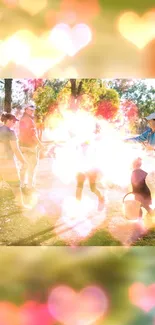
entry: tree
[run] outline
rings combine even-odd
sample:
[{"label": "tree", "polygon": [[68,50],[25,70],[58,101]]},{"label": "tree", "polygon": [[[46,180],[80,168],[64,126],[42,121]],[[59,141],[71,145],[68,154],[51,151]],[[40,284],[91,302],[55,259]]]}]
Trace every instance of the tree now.
[{"label": "tree", "polygon": [[[5,86],[7,93],[11,90],[6,98],[9,98],[10,94],[12,97],[12,106],[18,106],[19,104],[23,104],[31,99],[35,101],[37,108],[36,112],[38,117],[41,115],[45,115],[48,113],[52,113],[59,107],[60,109],[65,106],[68,109],[75,110],[78,108],[90,111],[97,116],[102,116],[103,118],[112,119],[115,117],[117,112],[119,108],[119,97],[117,92],[113,89],[108,89],[102,81],[101,79],[53,79],[49,80],[45,79],[16,79],[12,81],[12,79],[6,79]],[[12,109],[7,107],[7,111]]]},{"label": "tree", "polygon": [[81,79],[78,83],[76,79],[70,79],[71,91],[70,104],[70,108],[74,110],[78,108],[78,104],[79,100],[78,100],[81,94],[83,82]]},{"label": "tree", "polygon": [[46,79],[44,85],[46,85],[52,87],[54,91],[55,91],[58,95],[60,91],[64,88],[68,81],[68,79],[62,79],[64,80],[58,79]]},{"label": "tree", "polygon": [[120,97],[121,98],[123,97],[128,90],[131,85],[132,85],[133,81],[132,79],[109,79],[104,81],[105,85],[111,88],[116,90]]},{"label": "tree", "polygon": [[41,78],[37,79],[20,79],[20,83],[24,84],[23,85],[23,90],[25,94],[25,101],[27,102],[32,98],[34,93],[39,87],[43,87],[45,83],[45,79],[40,79]]},{"label": "tree", "polygon": [[115,90],[106,88],[102,81],[98,79],[55,79],[51,80],[45,80],[42,86],[38,87],[36,91],[34,91],[33,95],[33,99],[37,107],[36,112],[36,118],[43,116],[46,126],[52,125],[56,123],[55,121],[63,119],[63,110],[68,109],[74,111],[78,109],[82,109],[91,112],[93,115],[102,117],[103,118],[113,120],[115,117],[119,108],[119,96]]},{"label": "tree", "polygon": [[46,85],[42,87],[38,87],[36,91],[35,91],[33,95],[33,99],[35,102],[37,108],[36,110],[36,114],[39,118],[40,115],[44,116],[48,113],[53,112],[57,106],[57,94],[51,86]]},{"label": "tree", "polygon": [[4,79],[4,87],[5,91],[4,106],[4,110],[9,113],[10,112],[11,112],[12,95],[12,79]]},{"label": "tree", "polygon": [[[111,119],[113,115],[112,112],[116,115],[116,111],[118,110],[119,106],[119,96],[115,90],[107,89],[100,79],[69,79],[66,85],[60,93],[59,98],[61,101],[68,102],[68,108],[75,110],[78,108],[80,108],[91,111],[96,115],[100,115],[105,118],[109,115],[105,113],[111,106]],[[105,105],[105,110],[100,109],[101,103]]]},{"label": "tree", "polygon": [[[10,81],[7,81],[10,79],[0,79],[0,95],[1,109],[7,111],[8,111],[8,109],[4,107],[4,104],[5,94],[7,94],[7,89],[9,89],[9,95],[11,98],[10,97],[11,103],[12,104],[10,104],[12,108],[21,106],[22,105],[25,103],[25,93],[24,88],[25,86],[24,79],[11,79],[11,84],[10,86]],[[8,95],[6,95],[7,100],[8,99]],[[10,107],[9,110],[10,111],[11,111]],[[10,96],[10,93],[12,95]],[[10,92],[11,89],[11,93]]]},{"label": "tree", "polygon": [[102,117],[107,120],[112,120],[116,117],[118,110],[118,106],[114,104],[110,101],[106,100],[101,101],[98,105],[98,107],[96,111],[95,115],[98,116]]},{"label": "tree", "polygon": [[154,112],[155,91],[155,88],[151,86],[150,88],[145,81],[146,80],[124,79],[114,79],[113,81],[109,81],[109,87],[114,89],[119,93],[121,100],[125,99],[131,101],[137,106],[138,110],[138,116],[141,118],[153,112]]},{"label": "tree", "polygon": [[[137,127],[137,132],[138,130],[143,131],[145,128],[146,124],[143,119],[146,116],[154,112],[155,93],[155,89],[153,86],[149,86],[145,80],[141,79],[142,80],[130,79],[115,79],[107,82],[107,84],[110,88],[114,89],[119,93],[122,104],[123,107],[124,105],[124,113],[128,119],[129,120],[137,115],[137,119],[135,118],[136,123]],[[128,114],[126,114],[126,109]]]},{"label": "tree", "polygon": [[[34,89],[32,92],[32,97],[36,104],[37,108],[36,112],[38,116],[41,115],[46,115],[47,113],[51,113],[57,108],[58,104],[57,99],[58,99],[58,95],[66,83],[66,81],[62,81],[58,79],[48,80],[44,79],[44,81],[42,78],[42,82],[40,81],[41,79],[38,79],[37,85],[38,86],[32,89]],[[34,81],[32,78],[31,81],[29,79],[29,84],[34,85]],[[36,86],[36,82],[35,81],[35,86]]]},{"label": "tree", "polygon": [[119,108],[119,98],[118,94],[115,90],[111,89],[106,89],[106,90],[105,94],[100,96],[100,100],[97,107],[95,114],[96,116],[100,116],[108,120],[113,120],[116,116],[118,112]]}]

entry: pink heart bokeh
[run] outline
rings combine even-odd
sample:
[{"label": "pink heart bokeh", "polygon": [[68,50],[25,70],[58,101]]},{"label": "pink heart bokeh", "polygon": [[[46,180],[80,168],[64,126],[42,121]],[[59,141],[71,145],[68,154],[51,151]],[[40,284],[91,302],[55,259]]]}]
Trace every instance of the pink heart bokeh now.
[{"label": "pink heart bokeh", "polygon": [[153,308],[155,307],[155,283],[147,287],[142,283],[134,283],[129,289],[129,298],[132,304],[138,307],[147,313],[148,312]]},{"label": "pink heart bokeh", "polygon": [[77,24],[72,29],[69,25],[61,23],[62,24],[57,24],[52,30],[51,32],[50,39],[53,45],[58,49],[62,51],[70,56],[74,56],[77,52],[86,46],[90,42],[92,38],[92,34],[90,28],[85,24]]},{"label": "pink heart bokeh", "polygon": [[48,302],[50,314],[58,321],[66,325],[78,325],[80,324],[85,325],[89,325],[94,323],[98,319],[105,316],[109,305],[107,295],[99,287],[93,286],[87,287],[83,289],[78,293],[77,293],[71,288],[64,285],[56,287],[52,290]]},{"label": "pink heart bokeh", "polygon": [[34,301],[30,301],[28,302],[27,302],[23,305],[20,308],[19,312],[19,316],[20,324],[23,325],[43,325],[41,324],[48,325],[52,325],[53,323],[52,318],[49,312],[47,304],[39,303],[38,303]]},{"label": "pink heart bokeh", "polygon": [[1,301],[0,304],[0,325],[43,325],[41,324],[47,325],[51,325],[55,322],[51,315],[49,311],[48,306],[47,304],[40,303],[33,301],[28,301],[23,304],[24,305],[18,306],[17,306],[10,302],[5,301]]}]

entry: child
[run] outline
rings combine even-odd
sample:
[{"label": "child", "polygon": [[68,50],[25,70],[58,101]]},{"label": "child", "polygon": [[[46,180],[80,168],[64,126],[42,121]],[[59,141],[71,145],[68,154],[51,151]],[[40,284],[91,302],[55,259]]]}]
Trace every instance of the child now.
[{"label": "child", "polygon": [[[135,200],[139,201],[141,203],[141,207],[144,207],[147,212],[151,215],[152,215],[154,211],[150,208],[151,203],[152,205],[152,200],[151,193],[146,183],[146,178],[148,174],[143,170],[141,168],[142,164],[142,160],[141,158],[137,158],[133,163],[133,169],[131,177],[131,180],[132,190],[135,197]],[[142,210],[140,210],[140,217],[142,217]]]}]

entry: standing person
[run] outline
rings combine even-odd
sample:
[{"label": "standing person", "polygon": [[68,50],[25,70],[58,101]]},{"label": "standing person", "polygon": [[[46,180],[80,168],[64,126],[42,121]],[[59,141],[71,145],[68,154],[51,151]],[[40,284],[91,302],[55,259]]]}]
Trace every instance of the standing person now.
[{"label": "standing person", "polygon": [[[89,185],[91,190],[98,198],[98,211],[100,211],[103,209],[105,201],[104,197],[97,188],[97,181],[99,174],[99,170],[92,165],[94,165],[91,160],[93,158],[92,154],[88,159],[87,154],[91,145],[90,143],[90,145],[87,143],[83,143],[81,146],[81,152],[82,154],[80,158],[80,165],[82,162],[82,167],[83,171],[78,172],[76,179],[77,179],[76,192],[76,199],[81,201],[83,188],[86,180],[87,178],[89,181]],[[95,156],[95,152],[93,152],[94,154]]]},{"label": "standing person", "polygon": [[126,138],[125,142],[129,142],[131,141],[135,142],[144,143],[146,145],[146,149],[149,150],[154,150],[155,148],[155,113],[153,113],[151,114],[145,118],[148,122],[149,128],[144,132],[141,135],[127,139]]},{"label": "standing person", "polygon": [[[19,125],[19,135],[20,147],[23,154],[28,163],[28,167],[21,170],[20,178],[21,180],[21,187],[22,191],[25,195],[30,194],[34,191],[35,191],[35,185],[36,169],[38,162],[39,159],[38,154],[38,148],[43,149],[44,147],[38,137],[37,130],[34,120],[35,105],[28,104],[23,108],[25,108],[25,112],[21,118]],[[27,177],[27,183],[26,181],[26,176]]]},{"label": "standing person", "polygon": [[7,182],[11,187],[15,197],[15,201],[18,206],[22,207],[26,207],[24,204],[20,186],[19,172],[14,158],[16,157],[20,162],[24,168],[28,165],[25,158],[20,150],[18,143],[18,140],[15,133],[12,128],[13,128],[16,122],[19,121],[13,114],[5,113],[7,114],[2,114],[1,119],[1,120],[4,124],[0,126],[0,173],[1,179]]},{"label": "standing person", "polygon": [[19,122],[21,118],[22,114],[21,111],[21,107],[19,106],[13,110],[16,112],[14,114],[19,121],[17,122],[16,122],[14,130],[16,132],[17,138],[19,135]]},{"label": "standing person", "polygon": [[42,134],[44,129],[44,125],[43,116],[39,116],[37,119],[36,125],[38,133],[38,137],[41,142],[42,139]]}]

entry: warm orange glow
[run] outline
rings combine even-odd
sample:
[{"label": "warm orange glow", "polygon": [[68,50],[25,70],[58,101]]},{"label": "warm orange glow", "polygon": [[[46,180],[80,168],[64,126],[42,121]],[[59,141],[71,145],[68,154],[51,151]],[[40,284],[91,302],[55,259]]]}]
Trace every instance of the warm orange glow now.
[{"label": "warm orange glow", "polygon": [[62,0],[60,3],[59,11],[53,10],[51,9],[47,11],[45,15],[45,20],[46,24],[50,29],[56,23],[63,23],[71,25],[74,25],[78,23],[85,22],[85,23],[89,21],[99,14],[100,12],[100,5],[98,0],[94,0],[91,2],[88,0],[79,1],[77,0],[68,1],[66,0]]},{"label": "warm orange glow", "polygon": [[6,4],[8,7],[13,8],[17,6],[18,4],[18,0],[3,0],[4,4]]},{"label": "warm orange glow", "polygon": [[[132,144],[127,144],[122,141],[122,134],[115,130],[114,126],[104,120],[100,120],[99,122],[101,126],[101,132],[98,136],[94,134],[95,126],[97,121],[95,117],[86,111],[80,110],[76,112],[62,110],[62,117],[61,121],[57,120],[58,125],[47,135],[51,136],[51,140],[66,141],[62,147],[56,149],[56,158],[53,164],[53,171],[63,182],[68,184],[76,178],[76,174],[80,171],[85,173],[93,168],[97,168],[103,176],[103,183],[105,184],[109,182],[122,186],[127,186],[130,184],[131,170],[131,166],[134,159],[138,156],[144,157],[144,153],[141,148],[133,146]],[[86,143],[85,148],[81,147],[81,143]]]},{"label": "warm orange glow", "polygon": [[34,15],[38,13],[44,9],[46,8],[47,4],[47,0],[37,0],[37,4],[35,1],[27,0],[19,0],[19,5],[21,8],[22,9],[26,11],[31,15]]},{"label": "warm orange glow", "polygon": [[[18,32],[4,41],[1,54],[1,64],[6,65],[9,61],[13,61],[17,64],[23,64],[25,65],[28,60],[29,60],[31,52],[31,45],[30,41],[32,40],[32,37],[34,42],[34,36],[30,31],[26,30],[22,30]],[[21,54],[22,52],[22,56]]]},{"label": "warm orange glow", "polygon": [[155,36],[155,21],[153,18],[155,17],[155,13],[151,12],[147,12],[143,17],[139,17],[136,13],[132,12],[126,12],[120,16],[118,23],[118,28],[120,32],[123,36],[124,37],[135,45],[140,49],[143,49]]},{"label": "warm orange glow", "polygon": [[[11,62],[13,62],[18,65],[22,65],[28,70],[32,72],[36,77],[40,77],[63,60],[67,54],[71,56],[75,55],[78,51],[84,47],[90,42],[92,37],[90,28],[86,24],[82,24],[76,25],[72,30],[68,25],[60,24],[54,27],[51,31],[43,34],[39,37],[29,30],[20,30],[15,33],[10,37],[0,43],[0,63],[1,67],[5,67],[7,65]],[[71,73],[76,77],[79,75],[74,67],[70,67],[62,74],[62,78],[69,77]]]},{"label": "warm orange glow", "polygon": [[8,38],[4,41],[0,43],[0,63],[2,67],[6,66],[10,62],[14,62],[19,65],[22,65],[29,70],[36,76],[39,77],[43,75],[47,71],[58,63],[64,58],[65,54],[61,51],[57,49],[50,43],[49,38],[49,33],[44,34],[39,38],[29,30],[20,30]]},{"label": "warm orange glow", "polygon": [[93,0],[91,3],[89,0],[77,1],[79,0],[66,1],[68,0],[63,0],[61,1],[60,10],[60,18],[61,18],[63,22],[70,23],[72,24],[76,22],[87,21],[93,18],[100,13],[100,5],[98,0]]}]

